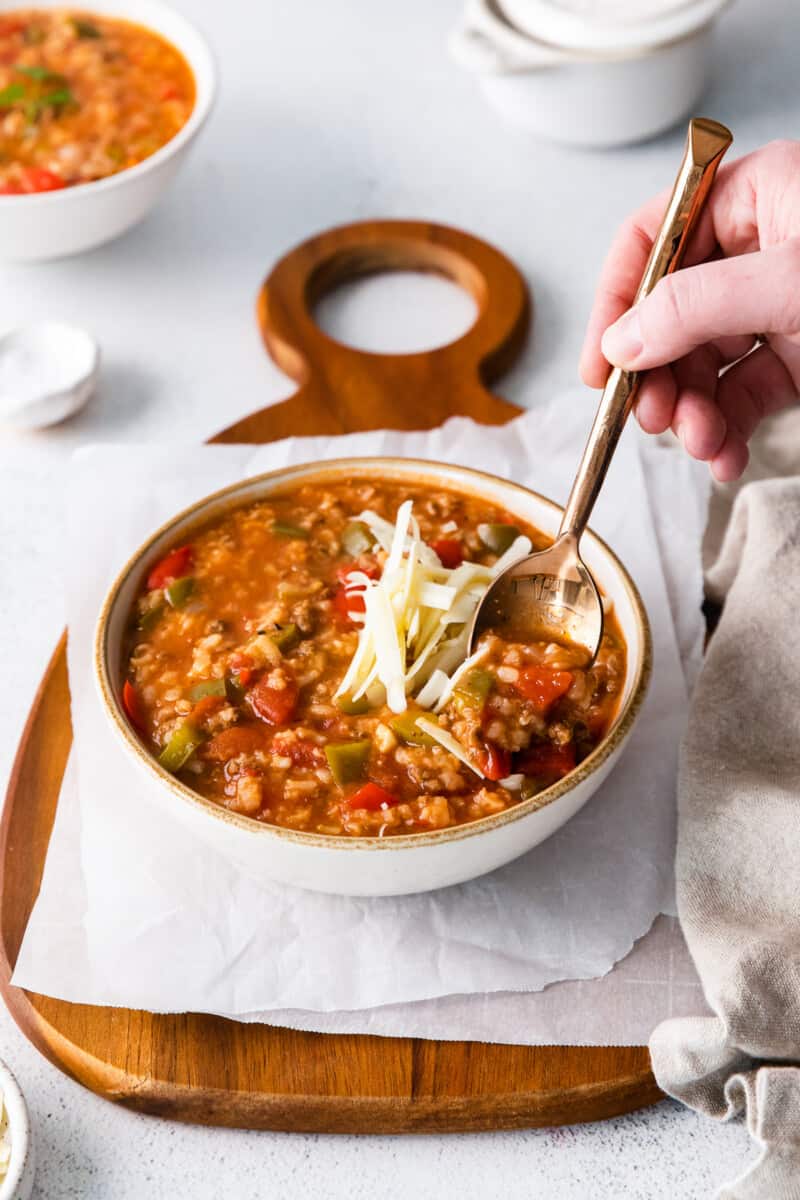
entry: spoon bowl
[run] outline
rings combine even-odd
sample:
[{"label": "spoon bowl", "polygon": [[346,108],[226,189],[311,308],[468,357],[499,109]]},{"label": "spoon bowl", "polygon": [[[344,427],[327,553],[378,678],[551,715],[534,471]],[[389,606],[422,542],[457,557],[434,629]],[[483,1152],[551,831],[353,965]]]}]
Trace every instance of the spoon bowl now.
[{"label": "spoon bowl", "polygon": [[[475,612],[470,637],[470,654],[482,633],[494,628],[508,640],[565,642],[584,649],[589,663],[596,657],[603,635],[603,604],[597,585],[579,555],[579,544],[641,383],[641,374],[614,366],[610,371],[553,546],[513,563],[493,581]],[[661,279],[679,268],[687,245],[701,213],[720,162],[733,137],[727,127],[704,117],[690,121],[682,163],[634,299],[634,306],[650,293]]]},{"label": "spoon bowl", "polygon": [[470,641],[473,646],[485,631],[492,629],[508,641],[540,641],[566,643],[585,647],[588,662],[595,657],[602,639],[604,619],[602,598],[592,575],[579,556],[576,541],[571,533],[560,534],[552,546],[516,562],[498,577],[475,613]]}]

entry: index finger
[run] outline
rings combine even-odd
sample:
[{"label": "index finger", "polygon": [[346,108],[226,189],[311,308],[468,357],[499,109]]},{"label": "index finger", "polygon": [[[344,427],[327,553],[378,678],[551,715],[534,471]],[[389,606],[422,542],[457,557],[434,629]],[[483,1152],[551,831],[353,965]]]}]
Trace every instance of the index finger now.
[{"label": "index finger", "polygon": [[[598,388],[604,385],[610,366],[601,351],[601,338],[606,329],[631,307],[672,190],[666,188],[628,218],[615,236],[601,271],[580,357],[580,375],[589,387]],[[693,236],[685,260],[686,265],[700,261],[714,251],[716,240],[711,214],[706,210]]]}]

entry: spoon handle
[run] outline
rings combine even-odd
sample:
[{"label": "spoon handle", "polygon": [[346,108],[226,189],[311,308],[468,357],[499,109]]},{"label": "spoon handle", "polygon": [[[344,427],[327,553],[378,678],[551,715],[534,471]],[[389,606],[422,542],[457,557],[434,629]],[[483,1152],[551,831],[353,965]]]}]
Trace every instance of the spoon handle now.
[{"label": "spoon handle", "polygon": [[[733,140],[730,131],[724,126],[707,118],[695,118],[690,121],[684,155],[669,202],[634,299],[634,304],[644,298],[663,277],[679,268],[688,241],[696,225],[723,155]],[[633,405],[642,377],[641,373],[614,367],[608,377],[567,503],[558,536],[567,534],[579,540],[589,518],[623,428]]]}]

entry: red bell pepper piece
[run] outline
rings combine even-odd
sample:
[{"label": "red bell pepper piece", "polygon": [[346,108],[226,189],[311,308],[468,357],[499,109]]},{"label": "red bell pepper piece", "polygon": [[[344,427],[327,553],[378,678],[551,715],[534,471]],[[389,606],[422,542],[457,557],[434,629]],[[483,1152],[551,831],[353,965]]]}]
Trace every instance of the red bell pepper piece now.
[{"label": "red bell pepper piece", "polygon": [[484,745],[478,764],[483,771],[487,779],[494,781],[505,779],[511,772],[511,756],[509,751],[492,743],[487,741]]},{"label": "red bell pepper piece", "polygon": [[175,580],[188,574],[193,564],[194,558],[193,548],[189,545],[185,545],[171,551],[150,570],[146,581],[148,590],[164,588]]},{"label": "red bell pepper piece", "polygon": [[552,670],[541,667],[532,667],[521,670],[514,688],[530,702],[542,716],[569,690],[573,681],[573,675],[570,671]]},{"label": "red bell pepper piece", "polygon": [[368,782],[346,798],[343,802],[343,806],[350,810],[357,810],[378,811],[384,807],[391,807],[399,803],[399,799],[375,783]]},{"label": "red bell pepper piece", "polygon": [[355,624],[352,614],[365,614],[365,601],[362,593],[355,591],[350,591],[342,584],[334,591],[333,602],[337,616],[344,622],[348,624]]},{"label": "red bell pepper piece", "polygon": [[431,548],[437,555],[443,567],[450,569],[455,569],[463,562],[464,558],[462,545],[460,541],[456,539],[444,538],[431,543]]},{"label": "red bell pepper piece", "polygon": [[122,700],[123,708],[132,726],[139,732],[146,732],[146,722],[142,710],[139,696],[134,686],[129,680],[125,680],[122,691]]}]

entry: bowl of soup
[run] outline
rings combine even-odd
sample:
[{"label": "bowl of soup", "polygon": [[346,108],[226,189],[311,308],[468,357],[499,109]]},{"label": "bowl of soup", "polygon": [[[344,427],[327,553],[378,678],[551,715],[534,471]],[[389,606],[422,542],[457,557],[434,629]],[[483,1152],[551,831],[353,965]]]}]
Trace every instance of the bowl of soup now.
[{"label": "bowl of soup", "polygon": [[177,12],[155,0],[101,0],[87,9],[48,2],[31,7],[0,0],[0,257],[9,260],[39,260],[73,254],[115,238],[146,216],[163,194],[209,115],[215,91],[215,73],[211,53],[201,34]]},{"label": "bowl of soup", "polygon": [[161,790],[165,805],[259,876],[317,890],[358,895],[402,894],[444,886],[493,870],[539,843],[579,810],[611,769],[627,740],[646,690],[650,667],[650,633],[642,602],[625,569],[595,534],[586,533],[582,551],[604,594],[605,626],[599,654],[590,662],[579,647],[555,643],[510,641],[491,630],[469,647],[470,618],[490,582],[507,564],[552,540],[561,518],[558,506],[521,486],[462,468],[401,459],[355,459],[285,469],[227,488],[178,515],[137,551],[111,588],[96,630],[96,671],[102,703],[124,746]]}]

